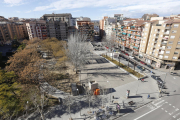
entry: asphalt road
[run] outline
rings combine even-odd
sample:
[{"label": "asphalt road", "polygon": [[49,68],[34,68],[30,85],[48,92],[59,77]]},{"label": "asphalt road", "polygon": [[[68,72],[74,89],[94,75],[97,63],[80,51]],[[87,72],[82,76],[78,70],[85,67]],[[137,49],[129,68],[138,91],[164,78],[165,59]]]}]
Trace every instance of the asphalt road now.
[{"label": "asphalt road", "polygon": [[[160,98],[155,100],[151,103],[140,108],[136,110],[132,113],[129,113],[122,117],[117,119],[118,120],[180,120],[180,73],[177,73],[179,74],[175,76],[170,74],[169,72],[162,72],[158,70],[147,68],[152,71],[157,75],[160,76],[161,79],[166,82],[165,86],[166,84],[167,89],[163,89],[164,93],[165,92],[170,94],[160,94]],[[127,65],[127,61],[121,59],[121,63]],[[107,51],[97,51],[97,53],[104,53]],[[146,68],[148,67],[144,65],[143,65],[140,63],[138,63],[142,66]],[[148,73],[147,73],[150,78],[151,73],[149,71]],[[134,67],[133,66],[130,62],[130,67]],[[167,73],[167,77],[166,75]]]},{"label": "asphalt road", "polygon": [[[162,97],[143,107],[138,109],[133,113],[128,114],[118,119],[119,120],[180,120],[180,75],[178,76],[173,76],[168,73],[166,77],[166,83],[167,89],[163,89],[163,91],[165,91],[170,94],[162,94]],[[164,80],[165,76],[165,74],[163,75],[164,74],[160,75],[161,79]]]}]

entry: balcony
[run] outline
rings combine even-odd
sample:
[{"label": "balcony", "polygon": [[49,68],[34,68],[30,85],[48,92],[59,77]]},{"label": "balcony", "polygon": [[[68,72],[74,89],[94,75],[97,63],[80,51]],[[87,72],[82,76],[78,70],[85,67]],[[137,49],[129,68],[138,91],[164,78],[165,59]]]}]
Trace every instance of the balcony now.
[{"label": "balcony", "polygon": [[169,35],[169,30],[168,32],[164,32],[163,34],[165,35]]},{"label": "balcony", "polygon": [[156,26],[163,26],[160,24],[156,24]]},{"label": "balcony", "polygon": [[164,54],[164,51],[160,51],[162,52],[159,52],[159,54]]},{"label": "balcony", "polygon": [[165,50],[165,47],[161,47],[158,49]]},{"label": "balcony", "polygon": [[168,43],[166,42],[161,42],[162,45],[166,45]]},{"label": "balcony", "polygon": [[163,59],[163,56],[159,56],[159,59]]},{"label": "balcony", "polygon": [[171,26],[166,26],[165,29],[171,29]]},{"label": "balcony", "polygon": [[160,37],[158,36],[154,37],[156,38]]}]

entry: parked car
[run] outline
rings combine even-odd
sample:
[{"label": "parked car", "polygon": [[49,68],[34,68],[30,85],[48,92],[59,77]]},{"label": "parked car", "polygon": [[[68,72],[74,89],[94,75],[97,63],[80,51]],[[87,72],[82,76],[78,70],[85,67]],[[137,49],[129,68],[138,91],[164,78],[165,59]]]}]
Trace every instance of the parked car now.
[{"label": "parked car", "polygon": [[157,77],[159,76],[152,75],[150,76],[158,82],[158,83],[163,84],[161,83],[165,84],[166,83],[162,81],[161,78]]},{"label": "parked car", "polygon": [[127,54],[126,52],[125,55],[129,56],[128,52]]},{"label": "parked car", "polygon": [[169,74],[173,75],[177,75],[177,73],[176,72],[172,72]]},{"label": "parked car", "polygon": [[145,65],[147,64],[142,61],[140,61],[140,63]]},{"label": "parked car", "polygon": [[135,57],[134,58],[135,60],[139,62],[140,60]]},{"label": "parked car", "polygon": [[154,69],[152,66],[147,64],[146,66],[152,69]]},{"label": "parked car", "polygon": [[141,66],[139,65],[136,67],[142,71],[146,70]]},{"label": "parked car", "polygon": [[129,58],[133,59],[134,57],[133,56],[129,56]]}]

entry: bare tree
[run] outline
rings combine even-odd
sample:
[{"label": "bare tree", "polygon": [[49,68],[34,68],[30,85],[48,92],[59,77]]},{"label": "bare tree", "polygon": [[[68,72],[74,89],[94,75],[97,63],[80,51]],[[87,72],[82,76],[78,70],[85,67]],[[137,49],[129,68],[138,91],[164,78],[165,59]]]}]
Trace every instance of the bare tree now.
[{"label": "bare tree", "polygon": [[67,46],[65,46],[67,55],[69,59],[73,64],[75,66],[76,72],[77,74],[77,70],[83,66],[84,64],[85,66],[86,58],[87,60],[86,55],[90,50],[90,46],[88,42],[86,42],[86,40],[87,36],[83,35],[79,34],[81,33],[77,33],[74,35],[70,35],[69,39],[68,40]]},{"label": "bare tree", "polygon": [[[115,33],[110,34],[112,35],[108,35],[103,38],[105,42],[106,48],[107,46],[109,51],[108,52],[112,52],[112,61],[113,59],[113,51],[114,47],[116,44],[117,38],[115,34]],[[107,57],[107,52],[106,54]]]}]

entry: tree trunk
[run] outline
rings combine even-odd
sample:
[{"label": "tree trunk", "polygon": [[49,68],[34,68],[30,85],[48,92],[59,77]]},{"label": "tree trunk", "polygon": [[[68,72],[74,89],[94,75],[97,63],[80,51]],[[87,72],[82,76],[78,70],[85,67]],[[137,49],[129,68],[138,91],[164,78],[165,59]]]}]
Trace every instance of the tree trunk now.
[{"label": "tree trunk", "polygon": [[112,53],[112,62],[113,60],[113,51]]},{"label": "tree trunk", "polygon": [[120,55],[119,57],[119,67],[120,65]]}]

